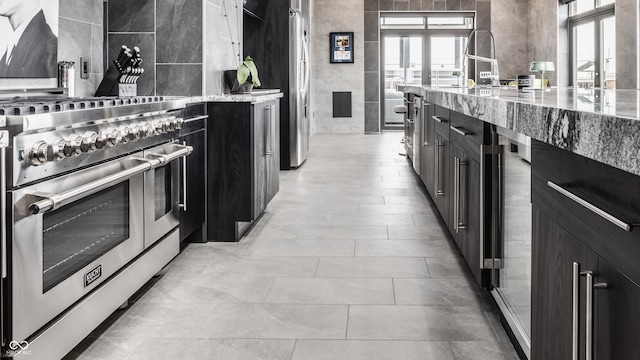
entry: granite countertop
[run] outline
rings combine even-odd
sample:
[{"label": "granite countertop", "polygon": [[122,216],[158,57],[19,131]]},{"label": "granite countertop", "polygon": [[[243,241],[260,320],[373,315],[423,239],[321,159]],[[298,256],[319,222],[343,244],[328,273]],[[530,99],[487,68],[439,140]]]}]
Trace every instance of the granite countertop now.
[{"label": "granite countertop", "polygon": [[466,88],[418,86],[401,86],[398,90],[422,95],[427,101],[531,137],[535,139],[640,176],[640,91],[632,90],[558,89],[554,88],[547,91],[523,91],[513,87],[491,88]]},{"label": "granite countertop", "polygon": [[283,97],[283,93],[278,89],[254,89],[251,93],[245,94],[231,94],[211,95],[205,96],[185,97],[186,103],[209,102],[239,102],[256,103],[278,99]]}]

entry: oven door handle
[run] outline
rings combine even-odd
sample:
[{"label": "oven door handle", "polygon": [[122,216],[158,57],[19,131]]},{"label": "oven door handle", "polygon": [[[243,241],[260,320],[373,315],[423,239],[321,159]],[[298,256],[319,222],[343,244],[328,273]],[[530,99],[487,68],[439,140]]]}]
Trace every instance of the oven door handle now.
[{"label": "oven door handle", "polygon": [[134,158],[134,160],[140,161],[141,163],[131,168],[103,178],[96,180],[70,190],[57,194],[31,194],[42,199],[29,205],[29,211],[33,214],[37,214],[52,211],[83,198],[101,191],[118,184],[125,180],[170,162],[178,158],[189,155],[194,149],[189,146],[176,145],[175,146],[179,149],[166,155],[162,155],[155,159]]},{"label": "oven door handle", "polygon": [[88,183],[70,190],[57,194],[50,194],[34,193],[33,196],[43,199],[33,203],[28,207],[31,214],[37,214],[55,210],[63,206],[74,202],[85,197],[106,189],[134,176],[146,172],[154,167],[154,162],[146,159],[136,158],[134,159],[143,162],[131,168],[103,178]]}]

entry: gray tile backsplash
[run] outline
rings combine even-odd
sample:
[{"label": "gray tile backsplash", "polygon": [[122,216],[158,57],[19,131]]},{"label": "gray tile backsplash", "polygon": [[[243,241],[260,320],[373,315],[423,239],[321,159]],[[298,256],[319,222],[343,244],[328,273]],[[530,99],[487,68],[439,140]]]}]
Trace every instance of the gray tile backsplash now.
[{"label": "gray tile backsplash", "polygon": [[156,69],[157,73],[156,94],[162,96],[198,96],[202,94],[202,68],[201,64],[158,64]]},{"label": "gray tile backsplash", "polygon": [[157,36],[157,63],[202,63],[202,16],[203,12],[201,0],[157,0],[156,32]]},{"label": "gray tile backsplash", "polygon": [[110,32],[155,32],[155,0],[108,0],[108,27]]}]

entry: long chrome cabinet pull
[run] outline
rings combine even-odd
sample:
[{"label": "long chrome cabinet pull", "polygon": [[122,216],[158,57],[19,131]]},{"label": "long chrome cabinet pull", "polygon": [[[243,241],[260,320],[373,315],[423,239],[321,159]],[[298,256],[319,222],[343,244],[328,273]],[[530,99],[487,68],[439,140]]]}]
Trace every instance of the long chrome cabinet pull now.
[{"label": "long chrome cabinet pull", "polygon": [[580,272],[579,268],[580,266],[578,262],[573,262],[573,273],[572,277],[573,281],[572,292],[572,360],[578,360],[578,349],[579,343],[578,339],[579,329],[579,280]]},{"label": "long chrome cabinet pull", "polygon": [[619,219],[576,195],[559,185],[552,182],[548,180],[547,185],[558,192],[577,203],[624,230],[628,232],[633,231],[633,224],[630,224]]},{"label": "long chrome cabinet pull", "polygon": [[578,360],[579,358],[579,296],[579,280],[580,276],[586,276],[586,286],[585,309],[586,313],[585,324],[585,360],[593,360],[593,350],[594,338],[593,333],[594,329],[593,318],[593,289],[605,289],[608,287],[607,283],[593,283],[593,271],[580,271],[580,264],[573,261],[572,276],[573,280],[572,299],[572,360]]},{"label": "long chrome cabinet pull", "polygon": [[593,350],[592,352],[593,346],[592,342],[593,340],[593,275],[590,273],[586,273],[586,297],[585,301],[586,313],[585,348],[585,360],[592,360]]},{"label": "long chrome cabinet pull", "polygon": [[585,360],[593,360],[593,347],[594,341],[593,330],[593,289],[606,289],[608,285],[605,283],[593,283],[593,275],[590,271],[586,275],[586,292],[587,290],[586,299],[586,330],[585,349],[586,351]]},{"label": "long chrome cabinet pull", "polygon": [[434,115],[433,117],[432,115],[432,119],[440,123],[447,122],[447,120]]},{"label": "long chrome cabinet pull", "polygon": [[440,157],[441,152],[440,149],[445,146],[440,140],[436,140],[436,145],[437,145],[436,149],[435,168],[435,192],[436,198],[440,196],[440,195],[444,195],[444,190],[440,189],[441,164]]},{"label": "long chrome cabinet pull", "polygon": [[461,209],[460,204],[461,185],[460,172],[462,166],[466,166],[466,162],[461,161],[461,159],[457,157],[454,157],[455,166],[454,171],[454,228],[457,234],[461,229],[465,229],[467,227],[460,220],[460,213]]},{"label": "long chrome cabinet pull", "polygon": [[468,135],[472,133],[468,132],[461,128],[453,126],[450,126],[450,129],[459,134],[463,136],[467,136]]},{"label": "long chrome cabinet pull", "polygon": [[454,220],[453,218],[455,232],[458,233],[459,215],[459,171],[460,161],[457,155],[454,159],[454,180],[453,199],[454,207],[453,212]]},{"label": "long chrome cabinet pull", "polygon": [[267,106],[265,109],[265,122],[264,126],[265,126],[264,132],[265,150],[265,155],[272,155],[272,150],[270,144],[271,134],[270,136],[271,131],[270,127],[272,110],[271,106]]},{"label": "long chrome cabinet pull", "polygon": [[[179,205],[179,209],[180,208],[185,212],[187,212],[187,186],[188,182],[187,167],[187,159],[185,156],[182,160],[183,170],[182,188],[183,192],[183,203]],[[185,141],[183,141],[183,146],[187,146]]]},{"label": "long chrome cabinet pull", "polygon": [[[425,116],[423,123],[422,122],[423,146],[429,146],[427,129],[428,127],[427,125],[429,121]],[[426,110],[429,105],[430,104],[425,103],[423,107],[423,114],[427,114],[427,110]]]}]

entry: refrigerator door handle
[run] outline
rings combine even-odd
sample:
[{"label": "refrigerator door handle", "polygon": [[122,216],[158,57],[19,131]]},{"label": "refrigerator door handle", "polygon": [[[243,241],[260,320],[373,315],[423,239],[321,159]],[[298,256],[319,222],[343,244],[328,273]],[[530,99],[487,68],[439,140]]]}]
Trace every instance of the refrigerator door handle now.
[{"label": "refrigerator door handle", "polygon": [[308,91],[309,80],[310,76],[310,67],[308,61],[309,57],[309,53],[308,44],[306,38],[307,37],[303,34],[302,38],[303,56],[302,63],[303,61],[304,67],[304,78],[302,92],[305,93]]}]

